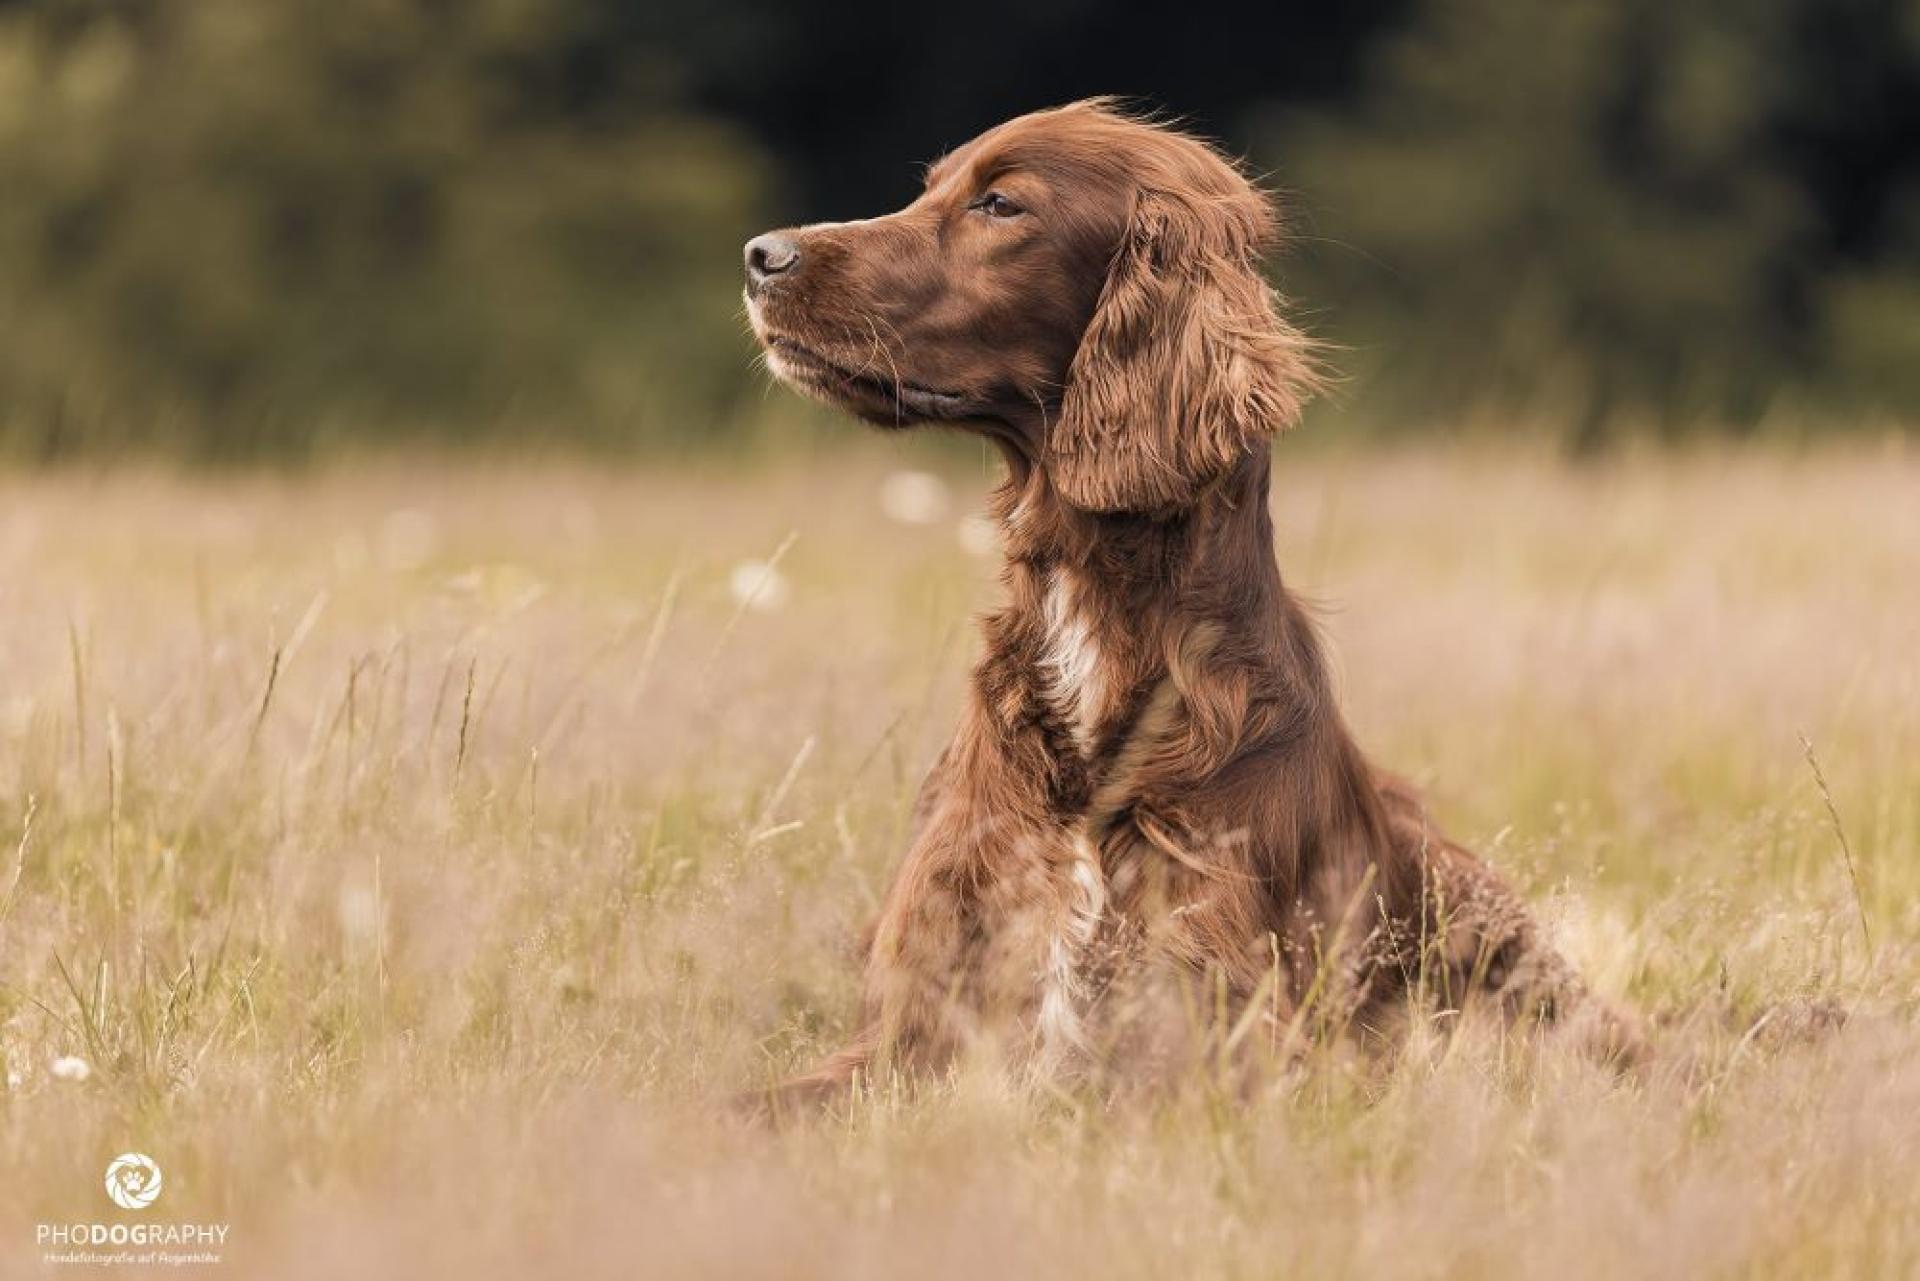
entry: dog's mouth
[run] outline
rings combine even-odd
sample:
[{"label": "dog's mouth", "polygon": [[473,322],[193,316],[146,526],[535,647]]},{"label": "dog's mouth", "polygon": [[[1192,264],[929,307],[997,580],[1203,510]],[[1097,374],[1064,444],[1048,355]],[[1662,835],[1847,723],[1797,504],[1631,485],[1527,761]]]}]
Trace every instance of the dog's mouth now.
[{"label": "dog's mouth", "polygon": [[960,392],[933,388],[897,377],[892,372],[846,366],[782,334],[765,337],[768,366],[777,376],[803,390],[842,406],[879,425],[903,426],[915,421],[961,419],[978,410],[973,399]]}]

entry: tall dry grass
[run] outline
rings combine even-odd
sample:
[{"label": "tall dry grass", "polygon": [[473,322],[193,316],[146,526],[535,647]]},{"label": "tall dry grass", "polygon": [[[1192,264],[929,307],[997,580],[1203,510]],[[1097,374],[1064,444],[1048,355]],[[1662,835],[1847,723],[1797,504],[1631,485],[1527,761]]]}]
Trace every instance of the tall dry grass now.
[{"label": "tall dry grass", "polygon": [[[38,1221],[134,1221],[101,1195],[101,1169],[120,1150],[152,1153],[168,1181],[152,1219],[231,1222],[230,1276],[1893,1276],[1920,1271],[1920,911],[1920,459],[1888,452],[1708,453],[1582,467],[1497,452],[1300,458],[1281,449],[1275,507],[1283,567],[1323,607],[1353,722],[1375,754],[1421,780],[1446,823],[1519,877],[1598,983],[1650,1012],[1676,1066],[1630,1083],[1553,1053],[1525,1062],[1495,1042],[1426,1043],[1388,1075],[1317,1062],[1247,1102],[1208,1086],[1124,1110],[1084,1097],[1025,1099],[973,1080],[913,1100],[886,1096],[774,1135],[730,1123],[710,1102],[831,1047],[852,1013],[854,939],[899,852],[909,795],[952,715],[993,566],[955,536],[985,477],[959,475],[955,504],[888,490],[886,454],[745,475],[383,465],[304,477],[57,474],[0,478],[0,818],[0,1272],[40,1269]],[[60,1079],[57,1059],[85,1061],[88,1080]]]}]

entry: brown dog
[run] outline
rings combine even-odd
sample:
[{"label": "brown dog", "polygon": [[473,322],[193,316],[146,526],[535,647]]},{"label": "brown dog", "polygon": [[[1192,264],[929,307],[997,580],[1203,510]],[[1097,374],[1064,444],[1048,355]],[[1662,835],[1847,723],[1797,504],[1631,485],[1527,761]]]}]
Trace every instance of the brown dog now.
[{"label": "brown dog", "polygon": [[1306,340],[1281,318],[1258,263],[1276,228],[1269,200],[1206,144],[1091,102],[1028,115],[996,128],[938,162],[913,204],[889,217],[763,234],[746,247],[748,315],[776,376],[885,427],[937,422],[985,433],[1004,453],[1009,474],[993,499],[1006,547],[1006,603],[983,620],[984,643],[958,729],[917,800],[915,833],[878,920],[865,975],[864,1028],[849,1048],[792,1088],[824,1093],[877,1066],[924,1072],[981,1052],[1019,1071],[1141,1070],[1191,1041],[1195,992],[1235,1027],[1266,1026],[1269,1044],[1307,1019],[1385,1033],[1417,992],[1447,1008],[1486,992],[1507,1015],[1574,1025],[1605,1054],[1632,1054],[1637,1036],[1543,943],[1522,903],[1497,874],[1432,828],[1406,784],[1369,766],[1337,709],[1314,628],[1281,583],[1268,509],[1269,437],[1294,422],[1315,378]]}]

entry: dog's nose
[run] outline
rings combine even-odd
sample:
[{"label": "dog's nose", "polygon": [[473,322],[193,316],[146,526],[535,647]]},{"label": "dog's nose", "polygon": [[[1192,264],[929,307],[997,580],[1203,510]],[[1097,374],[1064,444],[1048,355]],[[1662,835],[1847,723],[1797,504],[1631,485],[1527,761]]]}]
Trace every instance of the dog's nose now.
[{"label": "dog's nose", "polygon": [[792,271],[799,262],[800,254],[797,244],[787,236],[777,233],[766,233],[752,239],[745,245],[745,263],[749,294],[756,294],[770,279]]}]

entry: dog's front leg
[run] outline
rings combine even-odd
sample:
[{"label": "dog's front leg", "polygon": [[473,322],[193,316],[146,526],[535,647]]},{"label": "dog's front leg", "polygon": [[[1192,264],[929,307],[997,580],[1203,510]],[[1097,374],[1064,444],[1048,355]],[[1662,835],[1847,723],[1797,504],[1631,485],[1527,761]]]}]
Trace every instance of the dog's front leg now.
[{"label": "dog's front leg", "polygon": [[1058,821],[1004,793],[996,803],[973,803],[963,787],[934,805],[895,881],[875,933],[866,971],[866,1000],[873,1062],[919,1075],[943,1072],[962,1058],[979,1055],[1008,1066],[1023,1061],[1035,1050],[1049,983],[1073,978],[1059,975],[1061,923],[1068,918],[1078,849]]},{"label": "dog's front leg", "polygon": [[1036,707],[1018,669],[989,660],[980,671],[954,738],[923,785],[914,805],[912,839],[874,926],[864,975],[861,1031],[821,1067],[774,1090],[774,1099],[826,1099],[845,1091],[856,1078],[938,1075],[966,1058],[986,1057],[1002,1067],[1029,1064],[1076,1040],[1080,951],[1101,899],[1099,862],[1068,816],[1086,784],[1080,758]]},{"label": "dog's front leg", "polygon": [[898,873],[874,932],[865,973],[862,1026],[848,1044],[818,1067],[751,1098],[747,1110],[778,1115],[817,1107],[845,1095],[856,1082],[933,1077],[968,1059],[987,1058],[994,1066],[1010,1068],[1033,1060],[1047,1032],[1042,1010],[1073,999],[1071,992],[1050,992],[1050,985],[1073,985],[1074,975],[1060,973],[1061,923],[1071,915],[1058,887],[1074,878],[1074,868],[1061,866],[1076,855],[1063,830],[1014,811],[965,812],[951,796],[942,796],[930,809]]}]

